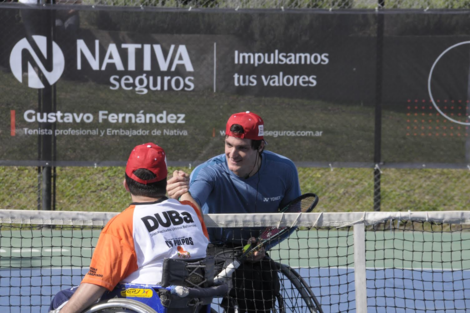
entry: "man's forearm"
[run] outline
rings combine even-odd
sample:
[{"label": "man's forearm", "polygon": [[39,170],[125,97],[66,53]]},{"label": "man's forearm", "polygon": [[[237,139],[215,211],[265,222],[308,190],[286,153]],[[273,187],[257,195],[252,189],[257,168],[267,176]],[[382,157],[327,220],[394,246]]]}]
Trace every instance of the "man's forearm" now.
[{"label": "man's forearm", "polygon": [[202,211],[201,208],[197,202],[188,191],[181,196],[179,200],[182,201],[188,201],[194,204],[201,213],[202,215]]},{"label": "man's forearm", "polygon": [[62,309],[60,312],[63,313],[77,313],[81,312],[88,307],[97,301],[104,293],[107,289],[103,287],[94,284],[82,283],[68,302]]}]

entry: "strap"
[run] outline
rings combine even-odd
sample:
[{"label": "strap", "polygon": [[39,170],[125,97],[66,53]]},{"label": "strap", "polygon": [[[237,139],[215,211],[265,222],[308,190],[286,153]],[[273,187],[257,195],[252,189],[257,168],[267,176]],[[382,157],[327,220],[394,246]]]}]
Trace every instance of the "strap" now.
[{"label": "strap", "polygon": [[206,251],[205,268],[205,279],[207,280],[206,287],[208,286],[212,286],[215,273],[214,274],[215,261],[214,263],[215,251],[215,247],[213,244],[209,244]]}]

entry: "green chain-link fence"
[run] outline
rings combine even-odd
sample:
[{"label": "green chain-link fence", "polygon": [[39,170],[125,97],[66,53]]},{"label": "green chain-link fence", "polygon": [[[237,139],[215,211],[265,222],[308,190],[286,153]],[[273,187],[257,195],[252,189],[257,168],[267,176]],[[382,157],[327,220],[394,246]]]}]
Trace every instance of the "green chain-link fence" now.
[{"label": "green chain-link fence", "polygon": [[[213,9],[273,9],[286,10],[309,9],[413,9],[466,9],[470,8],[470,1],[462,0],[380,0],[376,1],[372,0],[59,0],[55,0],[54,4],[74,4],[112,6],[136,6],[166,8],[195,9],[204,9],[208,8]],[[38,0],[37,3],[51,3],[51,0]],[[3,0],[1,2],[15,2]]]},{"label": "green chain-link fence", "polygon": [[[321,200],[318,210],[327,212],[350,211],[368,211],[379,209],[383,211],[432,210],[466,210],[470,204],[470,169],[456,168],[427,168],[425,163],[419,168],[394,168],[394,166],[362,166],[354,167],[330,165],[306,167],[299,163],[299,174],[302,192],[316,192]],[[52,208],[58,210],[113,211],[122,210],[130,200],[122,187],[123,167],[74,167],[55,167],[52,171]],[[458,9],[467,8],[470,2],[462,1],[385,1],[382,8],[377,2],[367,1],[283,1],[279,0],[249,1],[217,1],[213,0],[199,1],[143,1],[85,0],[79,5],[122,6],[136,6],[166,8],[178,8],[182,10],[203,9],[231,9],[235,10],[252,9],[298,10],[305,9],[387,9]],[[13,166],[1,166],[0,171],[0,209],[44,209],[44,168]],[[8,69],[3,68],[0,78],[0,86],[5,94],[12,92],[5,77],[10,74]],[[212,145],[210,150],[223,153],[223,143]],[[189,166],[181,168],[189,173],[194,168]],[[276,153],[276,144],[267,147]],[[353,125],[359,133],[363,125]],[[3,116],[1,122],[8,123],[8,117]],[[453,131],[447,133],[450,137],[458,134]],[[2,103],[7,108],[13,103]],[[76,1],[70,2],[61,2],[76,5]],[[8,29],[8,25],[2,25],[3,30]],[[259,100],[250,97],[250,101],[255,102]],[[321,149],[328,149],[327,142]],[[380,174],[380,186],[376,183]],[[23,17],[17,16],[20,24]],[[373,136],[369,136],[367,140],[373,140]],[[459,135],[466,136],[463,130]],[[9,33],[3,33],[4,39]],[[183,143],[189,147],[192,143]],[[68,87],[73,88],[73,83]],[[83,94],[84,99],[89,99]]]}]

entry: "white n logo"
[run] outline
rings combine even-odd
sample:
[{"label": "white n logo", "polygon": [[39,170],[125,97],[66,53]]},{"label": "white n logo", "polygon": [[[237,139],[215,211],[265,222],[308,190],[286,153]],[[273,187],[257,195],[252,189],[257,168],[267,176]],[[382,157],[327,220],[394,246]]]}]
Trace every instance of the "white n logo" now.
[{"label": "white n logo", "polygon": [[[64,56],[59,46],[54,41],[52,44],[52,55],[53,59],[52,62],[53,66],[51,72],[47,71],[44,65],[26,38],[23,38],[15,45],[11,52],[10,59],[10,65],[12,73],[19,82],[23,83],[22,54],[23,50],[26,49],[32,57],[44,76],[51,85],[58,81],[64,70]],[[32,64],[28,61],[28,67],[27,71],[28,77],[28,87],[37,89],[41,89],[45,87],[35,70]],[[32,37],[37,45],[44,58],[47,58],[47,39],[45,36],[33,35]]]}]

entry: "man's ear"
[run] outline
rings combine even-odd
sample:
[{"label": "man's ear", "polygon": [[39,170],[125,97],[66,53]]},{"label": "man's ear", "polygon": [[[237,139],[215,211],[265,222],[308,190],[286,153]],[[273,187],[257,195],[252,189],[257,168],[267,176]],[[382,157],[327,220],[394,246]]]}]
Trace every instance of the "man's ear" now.
[{"label": "man's ear", "polygon": [[261,153],[264,151],[265,147],[265,142],[266,141],[262,140],[260,145],[258,149],[258,152]]},{"label": "man's ear", "polygon": [[129,188],[127,184],[126,179],[123,180],[123,185],[127,192],[129,192]]}]

